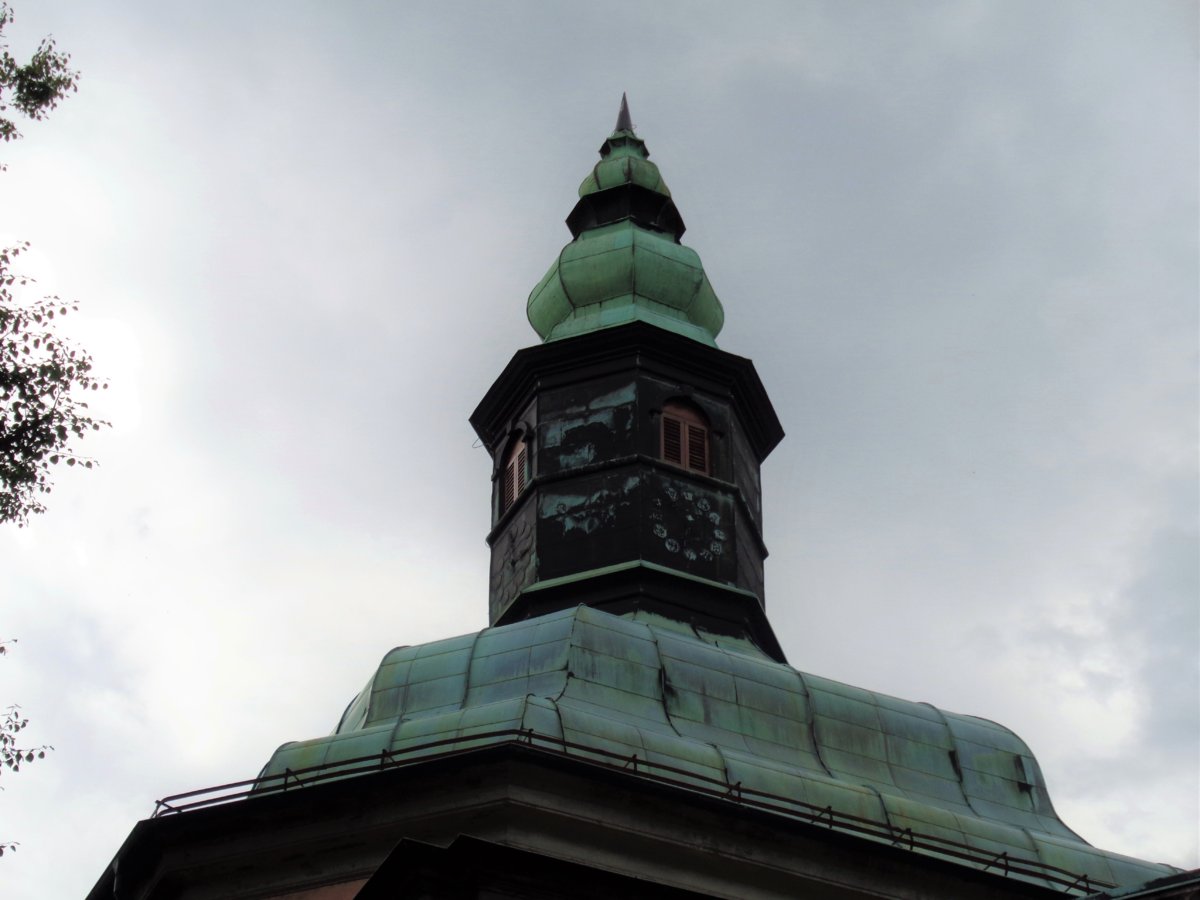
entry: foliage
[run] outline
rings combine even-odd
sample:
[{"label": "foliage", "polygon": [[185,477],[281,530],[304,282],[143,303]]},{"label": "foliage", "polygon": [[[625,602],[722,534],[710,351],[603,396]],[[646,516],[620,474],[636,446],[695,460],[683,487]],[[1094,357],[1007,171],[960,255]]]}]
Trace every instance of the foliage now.
[{"label": "foliage", "polygon": [[[22,764],[28,764],[37,759],[43,759],[47,751],[54,749],[47,745],[32,748],[19,746],[17,735],[28,726],[28,720],[21,713],[19,707],[14,705],[5,710],[0,717],[0,775],[6,770],[13,772],[19,771]],[[14,851],[17,845],[15,842],[0,842],[0,857],[6,852]],[[8,653],[8,645],[16,641],[0,641],[0,656]]]},{"label": "foliage", "polygon": [[30,280],[11,273],[10,264],[28,245],[0,249],[0,522],[12,521],[24,526],[29,514],[45,511],[37,495],[50,492],[49,467],[60,462],[92,468],[95,462],[77,455],[71,443],[109,423],[92,416],[82,394],[108,386],[92,374],[92,357],[53,332],[54,320],[78,308],[52,296],[27,304],[18,303],[11,288],[28,284]]},{"label": "foliage", "polygon": [[23,717],[18,706],[14,705],[9,707],[0,719],[0,765],[14,772],[19,771],[21,763],[31,763],[36,759],[43,759],[47,750],[52,748],[46,745],[36,748],[22,748],[17,746],[17,734],[28,726],[28,719]]},{"label": "foliage", "polygon": [[[77,308],[51,296],[30,304],[19,304],[12,288],[29,285],[30,280],[12,273],[11,264],[29,244],[0,248],[0,522],[14,521],[23,526],[29,514],[45,511],[36,495],[50,491],[48,468],[64,458],[69,466],[79,461],[70,448],[71,441],[107,423],[94,419],[79,394],[105,386],[92,375],[92,358],[54,333],[53,320]],[[77,90],[78,73],[71,69],[69,55],[58,52],[52,36],[43,39],[28,63],[22,64],[10,54],[3,30],[14,19],[10,7],[0,0],[0,138],[7,142],[22,136],[8,113],[10,109],[30,119],[41,120],[69,93]],[[0,772],[14,772],[44,756],[49,747],[21,747],[18,736],[29,724],[15,704],[0,714]],[[16,843],[0,841],[0,855],[16,850]],[[0,641],[0,655],[7,654],[9,642]],[[92,460],[82,460],[90,469]]]},{"label": "foliage", "polygon": [[[54,333],[55,320],[78,308],[51,296],[23,305],[13,291],[31,282],[12,271],[12,264],[29,245],[24,243],[0,249],[0,521],[26,525],[29,515],[45,511],[38,497],[50,491],[49,468],[60,462],[92,468],[95,462],[78,456],[71,443],[107,423],[93,417],[80,395],[107,385],[92,374],[92,357]],[[13,19],[12,10],[0,0],[0,136],[6,142],[21,135],[7,113],[10,109],[34,120],[43,118],[68,93],[77,90],[78,73],[69,68],[70,55],[58,52],[51,37],[44,38],[28,63],[20,64],[10,53],[2,32]]]},{"label": "foliage", "polygon": [[12,119],[6,114],[10,108],[30,119],[40,120],[56,107],[68,92],[77,92],[78,73],[70,68],[70,56],[57,50],[53,37],[47,37],[42,40],[28,63],[22,64],[10,54],[3,32],[6,26],[13,21],[13,13],[6,3],[0,3],[0,139],[6,142],[20,137],[20,133]]}]

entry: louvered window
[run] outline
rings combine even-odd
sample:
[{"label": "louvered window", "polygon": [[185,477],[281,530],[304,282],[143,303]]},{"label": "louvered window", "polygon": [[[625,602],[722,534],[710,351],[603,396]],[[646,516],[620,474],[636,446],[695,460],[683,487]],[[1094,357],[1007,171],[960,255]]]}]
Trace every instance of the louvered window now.
[{"label": "louvered window", "polygon": [[674,417],[664,414],[662,423],[663,433],[663,448],[662,455],[665,460],[679,465],[683,465],[682,450],[682,434],[685,427],[684,423]]},{"label": "louvered window", "polygon": [[661,456],[666,461],[690,470],[708,474],[710,470],[709,431],[707,422],[699,411],[677,402],[665,404],[662,415]]},{"label": "louvered window", "polygon": [[518,439],[509,449],[502,475],[500,494],[500,510],[501,514],[507,511],[528,485],[528,452],[527,447],[523,440]]}]

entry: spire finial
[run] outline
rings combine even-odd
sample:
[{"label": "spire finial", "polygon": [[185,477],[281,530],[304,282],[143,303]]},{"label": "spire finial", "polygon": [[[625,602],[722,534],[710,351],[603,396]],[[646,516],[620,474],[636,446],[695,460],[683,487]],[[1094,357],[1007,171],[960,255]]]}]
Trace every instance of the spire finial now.
[{"label": "spire finial", "polygon": [[620,109],[614,132],[626,131],[633,132],[633,127],[629,110],[626,93],[623,91]]}]

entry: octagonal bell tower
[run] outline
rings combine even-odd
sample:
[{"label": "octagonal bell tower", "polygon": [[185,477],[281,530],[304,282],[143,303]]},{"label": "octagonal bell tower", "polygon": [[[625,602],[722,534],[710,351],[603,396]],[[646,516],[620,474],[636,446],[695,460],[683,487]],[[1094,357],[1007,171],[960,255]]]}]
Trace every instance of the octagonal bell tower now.
[{"label": "octagonal bell tower", "polygon": [[685,226],[661,174],[633,129],[624,97],[615,129],[600,149],[601,159],[580,185],[578,202],[566,220],[573,237],[529,296],[528,317],[544,343],[517,352],[470,418],[492,458],[490,621],[495,626],[583,603],[617,613],[644,610],[714,632],[748,637],[775,658],[784,659],[764,612],[761,464],[784,434],[752,363],[715,346],[725,315],[696,252],[680,243]]}]

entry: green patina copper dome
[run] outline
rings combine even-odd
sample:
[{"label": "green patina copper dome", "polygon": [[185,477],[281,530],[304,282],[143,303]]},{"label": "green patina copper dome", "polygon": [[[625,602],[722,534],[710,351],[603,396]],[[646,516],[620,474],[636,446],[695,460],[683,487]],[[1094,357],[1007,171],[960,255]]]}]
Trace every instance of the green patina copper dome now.
[{"label": "green patina copper dome", "polygon": [[574,236],[530,294],[527,309],[530,322],[545,342],[641,320],[712,346],[723,325],[724,311],[706,276],[697,252],[679,243],[685,227],[657,166],[649,160],[645,144],[633,131],[624,97],[616,128],[600,149],[601,159],[579,186],[580,200],[566,221]]},{"label": "green patina copper dome", "polygon": [[580,185],[578,194],[581,198],[596,192],[629,183],[636,184],[670,198],[671,194],[656,164],[648,160],[649,153],[643,140],[637,137],[628,121],[628,107],[623,97],[622,111],[615,130],[600,149],[601,159]]},{"label": "green patina copper dome", "polygon": [[437,642],[392,650],[348,709],[331,736],[281,745],[264,768],[256,791],[282,790],[321,770],[324,778],[349,778],[377,771],[385,758],[396,764],[515,743],[610,766],[648,778],[667,776],[677,790],[702,792],[742,806],[749,797],[770,798],[769,814],[817,822],[851,834],[986,871],[1001,861],[1009,877],[1053,888],[1090,882],[1129,886],[1175,873],[1174,869],[1095,849],[1064,825],[1052,806],[1040,768],[1025,742],[1001,725],[813,676],[776,661],[746,639],[712,634],[685,622],[642,611],[620,616],[581,606]]}]

